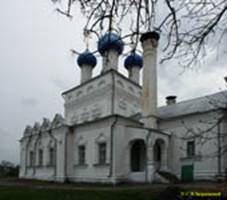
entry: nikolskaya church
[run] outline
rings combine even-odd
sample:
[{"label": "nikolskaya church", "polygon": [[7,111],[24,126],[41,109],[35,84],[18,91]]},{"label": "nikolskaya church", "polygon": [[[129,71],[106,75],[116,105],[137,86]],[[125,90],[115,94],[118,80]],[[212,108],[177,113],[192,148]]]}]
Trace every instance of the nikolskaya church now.
[{"label": "nikolskaya church", "polygon": [[[20,141],[20,178],[59,181],[107,183],[114,184],[124,182],[144,182],[148,183],[161,182],[168,182],[174,179],[189,181],[198,180],[217,180],[226,176],[227,162],[227,156],[222,147],[227,146],[227,121],[226,114],[227,92],[221,92],[208,96],[177,103],[176,96],[166,96],[166,106],[157,107],[157,52],[159,37],[158,32],[149,32],[142,34],[140,40],[143,51],[143,56],[133,52],[125,59],[124,66],[128,71],[128,78],[118,72],[118,60],[123,51],[124,43],[119,35],[109,31],[98,40],[98,51],[102,57],[102,70],[100,75],[92,78],[92,71],[97,63],[96,57],[87,49],[78,56],[77,62],[81,70],[81,84],[61,93],[64,100],[64,117],[57,113],[52,121],[44,117],[43,122],[35,122],[33,126],[28,125],[25,129],[23,136]],[[141,68],[142,70],[142,87],[139,83]]]}]

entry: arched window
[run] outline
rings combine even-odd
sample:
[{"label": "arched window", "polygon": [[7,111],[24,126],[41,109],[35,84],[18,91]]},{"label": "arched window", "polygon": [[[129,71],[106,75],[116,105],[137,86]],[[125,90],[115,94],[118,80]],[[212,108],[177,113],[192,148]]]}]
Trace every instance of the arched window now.
[{"label": "arched window", "polygon": [[96,147],[96,164],[100,165],[104,165],[108,164],[109,160],[108,155],[108,151],[107,153],[109,146],[109,140],[107,136],[105,134],[101,133],[100,133],[98,137],[95,139]]},{"label": "arched window", "polygon": [[43,166],[43,150],[41,149],[39,149],[38,154],[38,164],[39,166]]},{"label": "arched window", "polygon": [[163,160],[163,156],[165,145],[165,143],[163,139],[158,139],[155,141],[153,154],[154,156],[154,164],[156,169],[159,170],[160,170],[161,167],[163,163],[162,164]]},{"label": "arched window", "polygon": [[137,140],[132,143],[131,150],[130,155],[131,153],[131,170],[134,172],[138,172],[143,171],[145,170],[146,154],[146,148],[145,144],[143,140]]},{"label": "arched window", "polygon": [[29,156],[29,160],[30,164],[29,162],[30,167],[33,167],[34,165],[34,152],[32,151],[30,151]]},{"label": "arched window", "polygon": [[81,165],[85,165],[86,163],[86,149],[85,145],[82,145],[78,146],[78,164]]},{"label": "arched window", "polygon": [[56,150],[57,146],[55,145],[55,141],[51,139],[50,140],[48,146],[48,164],[50,167],[55,166],[56,162]]},{"label": "arched window", "polygon": [[56,157],[55,151],[54,147],[50,147],[49,150],[49,166],[54,166],[55,165]]},{"label": "arched window", "polygon": [[83,136],[82,135],[78,135],[76,138],[75,146],[76,146],[75,150],[74,163],[77,165],[86,165],[87,162],[86,157],[87,142]]},{"label": "arched window", "polygon": [[99,143],[98,146],[98,154],[99,158],[98,159],[98,163],[102,165],[102,164],[106,164],[106,142],[101,142],[103,143]]},{"label": "arched window", "polygon": [[154,160],[158,162],[161,162],[161,153],[162,153],[161,149],[161,145],[158,143],[156,143],[154,147],[154,153],[155,151],[154,156]]}]

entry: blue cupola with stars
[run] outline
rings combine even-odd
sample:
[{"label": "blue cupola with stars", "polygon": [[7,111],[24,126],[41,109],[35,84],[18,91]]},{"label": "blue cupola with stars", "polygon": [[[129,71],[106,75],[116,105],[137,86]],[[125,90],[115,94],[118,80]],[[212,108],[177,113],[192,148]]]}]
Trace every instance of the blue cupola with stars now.
[{"label": "blue cupola with stars", "polygon": [[140,70],[143,66],[143,60],[142,56],[141,56],[138,54],[134,52],[133,52],[128,56],[127,56],[124,62],[124,65],[125,67],[128,71],[128,78],[134,82],[138,84],[139,84],[140,74]]},{"label": "blue cupola with stars", "polygon": [[83,83],[91,79],[92,77],[92,71],[95,66],[96,66],[97,62],[97,60],[93,53],[91,53],[87,48],[84,52],[80,53],[77,59],[77,63],[81,69],[81,83]]}]

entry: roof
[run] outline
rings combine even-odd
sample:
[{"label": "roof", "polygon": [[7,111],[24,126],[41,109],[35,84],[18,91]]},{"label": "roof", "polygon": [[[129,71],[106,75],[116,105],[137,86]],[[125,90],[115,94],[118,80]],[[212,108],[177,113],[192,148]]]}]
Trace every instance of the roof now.
[{"label": "roof", "polygon": [[158,108],[158,115],[161,119],[165,119],[177,117],[191,114],[208,112],[209,111],[214,110],[227,108],[227,90],[225,91],[219,92],[214,94],[197,98],[180,102],[179,103],[163,106]]}]

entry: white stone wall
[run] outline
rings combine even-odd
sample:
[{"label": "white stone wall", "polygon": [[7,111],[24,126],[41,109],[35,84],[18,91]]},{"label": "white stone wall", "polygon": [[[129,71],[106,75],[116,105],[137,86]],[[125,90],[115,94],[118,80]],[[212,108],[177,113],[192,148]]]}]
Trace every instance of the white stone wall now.
[{"label": "white stone wall", "polygon": [[221,151],[222,151],[221,162],[223,174],[223,176],[227,177],[227,119],[224,119],[221,125],[221,146],[222,144],[221,148],[222,146]]},{"label": "white stone wall", "polygon": [[116,114],[120,114],[120,115],[128,117],[136,114],[141,112],[141,96],[142,94],[141,87],[125,78],[121,76],[116,75],[115,78],[115,98],[114,109]]},{"label": "white stone wall", "polygon": [[108,73],[103,76],[97,79],[93,79],[85,84],[77,87],[63,96],[65,101],[65,116],[67,123],[72,124],[78,124],[82,123],[86,121],[91,121],[97,118],[100,118],[111,114],[111,87],[112,89],[111,82],[111,75],[112,74]]},{"label": "white stone wall", "polygon": [[167,146],[169,142],[169,136],[164,134],[160,134],[150,130],[146,129],[144,129],[140,123],[127,119],[119,118],[116,125],[114,129],[114,151],[113,176],[114,178],[119,181],[145,182],[147,182],[148,181],[147,166],[145,166],[145,170],[141,172],[132,172],[131,169],[130,152],[132,143],[137,140],[143,140],[146,146],[148,152],[148,146],[153,146],[156,140],[159,139],[163,139]]},{"label": "white stone wall", "polygon": [[[52,136],[46,131],[39,134],[36,134],[22,138],[21,143],[21,159],[20,178],[27,178],[45,180],[49,180],[64,181],[65,176],[64,171],[64,163],[65,163],[64,159],[65,139],[65,135],[67,132],[67,127],[60,127],[52,130]],[[55,147],[55,139],[56,141],[57,150],[56,153],[56,166],[49,166],[49,147]],[[43,165],[39,167],[39,162],[38,153],[39,149],[43,149]],[[34,151],[34,165],[30,167],[30,151]]]},{"label": "white stone wall", "polygon": [[[101,121],[93,122],[82,125],[76,126],[73,131],[70,137],[70,152],[68,152],[68,169],[68,176],[69,180],[77,182],[110,182],[109,174],[110,168],[110,127],[112,123],[113,119],[104,119]],[[101,142],[105,142],[107,146],[106,153],[106,165],[98,165],[98,144]],[[81,145],[85,145],[85,161],[86,165],[79,165],[78,160],[79,159],[78,152],[78,147]]]},{"label": "white stone wall", "polygon": [[108,116],[112,114],[119,114],[123,116],[130,116],[137,113],[141,111],[141,87],[128,79],[122,75],[115,71],[110,71],[100,76],[97,78],[95,78],[86,83],[79,86],[63,95],[65,102],[65,116],[67,123],[72,124],[80,124],[87,121],[91,121],[97,118]]},{"label": "white stone wall", "polygon": [[[216,124],[221,115],[215,112],[208,112],[210,113],[197,114],[193,115],[185,116],[178,118],[167,120],[161,120],[159,128],[171,134],[170,149],[170,154],[169,161],[171,169],[173,173],[180,177],[181,175],[181,166],[190,164],[189,165],[193,164],[194,168],[194,179],[215,179],[218,172],[217,157],[217,128]],[[195,156],[191,158],[187,158],[186,153],[186,149],[187,141],[192,141],[190,140],[194,140],[196,145],[195,148]],[[222,171],[224,170],[224,166],[222,166]],[[194,131],[190,131],[191,128]],[[211,137],[213,139],[207,139]]]}]

